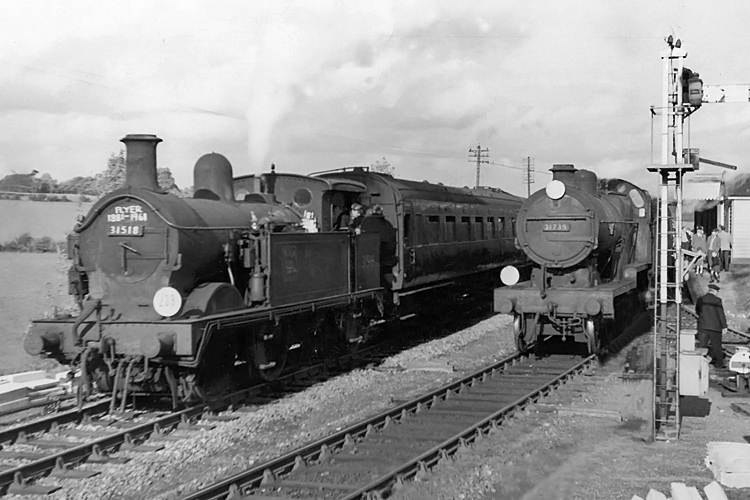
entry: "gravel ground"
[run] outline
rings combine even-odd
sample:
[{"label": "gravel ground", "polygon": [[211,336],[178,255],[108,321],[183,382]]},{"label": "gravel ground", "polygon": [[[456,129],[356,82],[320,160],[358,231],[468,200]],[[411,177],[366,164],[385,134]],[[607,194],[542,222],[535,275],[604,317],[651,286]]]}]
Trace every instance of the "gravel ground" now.
[{"label": "gravel ground", "polygon": [[[745,442],[750,419],[734,413],[729,406],[736,400],[722,398],[714,373],[707,398],[686,398],[682,403],[683,418],[681,439],[676,442],[650,442],[651,381],[623,381],[619,375],[624,372],[626,351],[568,386],[452,460],[441,462],[425,480],[407,484],[394,498],[412,500],[431,499],[532,500],[563,499],[630,499],[635,494],[645,498],[651,487],[668,494],[670,482],[683,482],[700,490],[714,479],[704,463],[708,441]],[[437,387],[462,374],[514,351],[508,317],[496,316],[452,336],[426,344],[390,358],[376,370],[360,370],[336,378],[262,408],[253,413],[239,414],[239,420],[218,424],[214,430],[188,434],[184,440],[166,444],[166,448],[154,454],[121,453],[134,459],[124,466],[83,466],[102,471],[102,475],[88,480],[66,480],[58,482],[65,488],[49,497],[56,499],[175,498],[210,482],[325,435],[427,389]],[[747,272],[741,271],[723,276],[721,293],[731,325],[744,330],[750,322],[747,309],[748,295],[743,286]],[[455,367],[456,373],[403,370],[411,361],[441,361]],[[750,499],[750,489],[725,489],[729,500]],[[647,334],[634,342],[648,345],[652,340]],[[569,416],[560,409],[575,408],[577,413]],[[599,412],[597,417],[587,415],[586,408]],[[43,483],[52,484],[58,480],[46,478]],[[607,418],[620,414],[624,419]]]},{"label": "gravel ground", "polygon": [[[57,484],[64,487],[47,499],[128,499],[147,498],[172,499],[212,482],[333,432],[427,390],[438,387],[463,374],[507,356],[514,351],[509,317],[495,316],[450,336],[424,344],[386,360],[379,369],[359,370],[338,377],[264,407],[253,413],[237,413],[238,419],[231,422],[217,423],[215,429],[196,432],[176,431],[177,435],[185,435],[186,439],[166,443],[163,451],[148,453],[122,452],[116,456],[129,456],[133,459],[125,465],[82,465],[81,468],[101,471],[101,475],[85,480],[64,480],[48,477],[41,480],[45,484]],[[411,361],[439,361],[453,367],[454,373],[404,369]]]},{"label": "gravel ground", "polygon": [[[594,371],[593,377],[575,382],[569,390],[557,393],[539,407],[512,421],[496,434],[485,439],[466,453],[446,463],[439,464],[425,480],[408,484],[394,498],[399,500],[456,499],[505,500],[538,500],[631,499],[635,494],[645,499],[651,487],[669,495],[671,482],[682,482],[703,492],[703,487],[715,479],[704,463],[708,441],[725,441],[746,443],[750,418],[734,412],[729,405],[740,400],[722,397],[719,376],[712,370],[709,391],[705,398],[682,398],[681,409],[683,414],[681,438],[676,442],[652,442],[649,422],[651,381],[624,381],[619,377],[625,370],[627,350]],[[743,331],[748,323],[748,293],[746,289],[746,269],[722,275],[722,296],[730,325]],[[598,417],[583,415],[565,415],[551,410],[557,406],[576,409],[583,414],[586,409],[605,410]],[[724,487],[728,500],[750,499],[750,488],[731,489]],[[633,346],[653,342],[650,334],[635,340]],[[625,417],[622,421],[607,417],[615,413]]]}]

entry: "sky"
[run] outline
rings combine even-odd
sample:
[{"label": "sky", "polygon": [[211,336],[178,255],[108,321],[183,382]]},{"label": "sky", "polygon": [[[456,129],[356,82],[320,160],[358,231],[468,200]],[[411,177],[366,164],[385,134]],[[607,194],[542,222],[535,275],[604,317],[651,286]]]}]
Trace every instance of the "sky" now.
[{"label": "sky", "polygon": [[[108,158],[124,147],[118,140],[130,133],[151,133],[163,139],[157,150],[158,166],[170,168],[179,187],[191,186],[193,165],[203,153],[218,152],[230,159],[236,176],[269,170],[272,162],[279,172],[309,173],[388,160],[398,177],[473,187],[476,165],[469,158],[469,149],[487,148],[490,163],[482,165],[480,183],[526,196],[522,165],[530,157],[535,169],[533,192],[551,180],[548,170],[556,162],[593,170],[601,177],[623,177],[651,190],[659,180],[645,168],[660,157],[658,138],[661,116],[652,118],[650,107],[661,105],[663,38],[673,34],[688,52],[686,65],[700,74],[706,84],[750,84],[750,2],[638,0],[619,2],[605,0],[489,1],[327,0],[303,1],[68,1],[0,0],[0,176],[37,170],[60,181],[103,171]],[[690,118],[689,146],[700,148],[702,156],[738,166],[738,172],[749,172],[750,103],[706,104]],[[703,166],[701,172],[722,173],[719,167]]]}]

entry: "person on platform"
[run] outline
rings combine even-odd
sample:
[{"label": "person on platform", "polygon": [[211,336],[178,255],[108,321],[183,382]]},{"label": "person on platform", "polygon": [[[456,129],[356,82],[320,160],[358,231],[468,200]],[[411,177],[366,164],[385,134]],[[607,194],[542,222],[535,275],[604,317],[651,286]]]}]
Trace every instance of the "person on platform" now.
[{"label": "person on platform", "polygon": [[724,368],[724,355],[722,347],[722,335],[726,332],[727,324],[722,301],[718,296],[721,287],[711,282],[708,286],[708,292],[697,300],[696,305],[696,312],[698,316],[697,336],[698,338],[698,347],[708,347],[711,359],[711,363],[718,368]]},{"label": "person on platform", "polygon": [[698,276],[702,276],[706,268],[707,242],[703,227],[702,226],[698,226],[695,233],[692,238],[692,251],[701,254],[701,256],[696,262],[696,272]]},{"label": "person on platform", "polygon": [[720,257],[721,250],[720,241],[718,234],[718,229],[714,228],[711,235],[709,236],[707,241],[710,278],[710,283],[716,282],[720,282],[721,255]]},{"label": "person on platform", "polygon": [[721,257],[721,271],[729,271],[730,259],[731,259],[732,237],[731,233],[725,231],[725,228],[722,224],[719,228],[718,236],[720,241]]},{"label": "person on platform", "polygon": [[692,233],[688,227],[684,227],[683,232],[681,238],[681,248],[684,250],[691,250]]}]

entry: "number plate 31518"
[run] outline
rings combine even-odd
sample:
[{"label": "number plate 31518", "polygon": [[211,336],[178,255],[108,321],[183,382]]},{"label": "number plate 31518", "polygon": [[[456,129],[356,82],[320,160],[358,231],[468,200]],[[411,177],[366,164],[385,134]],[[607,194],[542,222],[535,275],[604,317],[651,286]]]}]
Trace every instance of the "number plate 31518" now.
[{"label": "number plate 31518", "polygon": [[143,225],[108,225],[108,236],[143,236]]}]

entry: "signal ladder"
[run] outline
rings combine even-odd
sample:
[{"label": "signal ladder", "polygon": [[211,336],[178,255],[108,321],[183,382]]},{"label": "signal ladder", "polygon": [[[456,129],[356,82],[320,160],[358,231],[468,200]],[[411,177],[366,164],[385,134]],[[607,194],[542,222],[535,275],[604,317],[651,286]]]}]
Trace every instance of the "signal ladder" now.
[{"label": "signal ladder", "polygon": [[654,389],[653,422],[654,438],[658,440],[678,439],[680,431],[679,360],[680,343],[683,264],[680,246],[682,230],[682,178],[685,171],[693,171],[691,164],[677,164],[658,168],[661,175],[660,196],[657,211],[657,231],[655,259],[655,298],[653,347],[654,359]]}]

